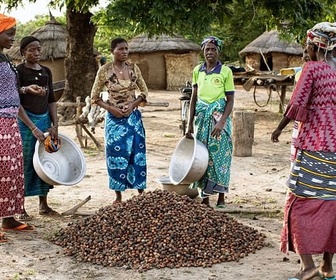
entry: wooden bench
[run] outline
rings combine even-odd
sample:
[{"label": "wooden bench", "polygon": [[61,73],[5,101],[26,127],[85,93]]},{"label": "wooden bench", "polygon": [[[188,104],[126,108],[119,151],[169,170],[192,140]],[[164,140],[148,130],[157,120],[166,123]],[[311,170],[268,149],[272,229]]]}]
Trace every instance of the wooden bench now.
[{"label": "wooden bench", "polygon": [[60,99],[64,91],[65,85],[65,80],[59,80],[61,81],[54,82],[53,85],[54,92],[56,100],[57,102]]}]

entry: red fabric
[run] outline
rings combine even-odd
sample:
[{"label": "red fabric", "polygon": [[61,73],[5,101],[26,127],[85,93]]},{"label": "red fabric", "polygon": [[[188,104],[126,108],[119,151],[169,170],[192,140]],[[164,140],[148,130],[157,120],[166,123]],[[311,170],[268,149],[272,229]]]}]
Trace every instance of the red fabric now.
[{"label": "red fabric", "polygon": [[12,17],[4,15],[5,14],[0,14],[0,33],[9,29],[16,25],[16,19]]},{"label": "red fabric", "polygon": [[298,254],[321,254],[324,252],[336,253],[336,201],[305,198],[300,198],[295,196],[291,193],[289,193],[286,199],[283,228],[281,234],[281,241],[280,250],[285,253],[292,251]]},{"label": "red fabric", "polygon": [[23,209],[24,197],[24,187],[23,158],[21,138],[16,118],[0,118],[0,218],[10,217],[16,214],[21,214]]},{"label": "red fabric", "polygon": [[323,61],[310,61],[305,64],[299,79],[293,92],[286,115],[288,118],[303,122],[299,134],[294,147],[305,150],[315,151],[336,152],[336,71]]}]

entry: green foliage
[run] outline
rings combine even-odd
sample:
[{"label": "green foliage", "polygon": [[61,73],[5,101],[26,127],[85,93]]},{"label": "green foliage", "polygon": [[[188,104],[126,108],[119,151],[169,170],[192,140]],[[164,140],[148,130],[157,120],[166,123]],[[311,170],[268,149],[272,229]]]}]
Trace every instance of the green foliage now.
[{"label": "green foliage", "polygon": [[[277,29],[285,39],[294,40],[301,43],[305,41],[306,30],[318,22],[323,21],[336,22],[336,3],[332,0],[203,0],[192,1],[186,0],[143,0],[139,1],[129,0],[115,0],[110,2],[106,8],[95,13],[92,20],[98,28],[95,38],[95,48],[105,56],[110,56],[110,41],[115,37],[119,36],[129,39],[140,33],[144,33],[150,36],[165,34],[179,34],[199,44],[206,35],[216,35],[224,41],[224,50],[222,56],[222,61],[239,61],[239,51],[266,30]],[[79,11],[86,12],[99,4],[99,0],[50,0],[49,5],[53,7],[65,7]],[[34,20],[23,25],[18,24],[17,39],[19,39],[40,27],[48,20],[47,16],[37,16]],[[8,10],[22,4],[23,0],[5,0],[0,1],[8,6]],[[57,20],[65,23],[65,17]],[[36,2],[36,0],[31,0],[28,2]]]},{"label": "green foliage", "polygon": [[301,42],[305,36],[307,29],[319,21],[335,18],[335,4],[330,0],[261,0],[257,1],[251,0],[198,0],[194,1],[184,0],[144,0],[140,1],[126,0],[115,0],[109,4],[107,8],[95,15],[92,20],[99,25],[113,30],[112,34],[122,34],[125,38],[134,36],[140,33],[144,33],[150,36],[164,34],[179,34],[198,43],[207,35],[215,35],[223,39],[225,45],[222,60],[227,61],[239,61],[239,51],[266,30],[277,29],[285,39]]},{"label": "green foliage", "polygon": [[130,0],[115,0],[109,4],[105,10],[101,12],[99,16],[101,24],[118,28],[129,25],[134,34],[145,33],[150,36],[162,34],[166,34],[181,33],[182,29],[184,33],[191,34],[195,36],[199,36],[210,31],[212,22],[223,22],[225,18],[229,15],[230,11],[226,6],[232,1],[228,0],[207,1],[203,0],[190,1],[174,0],[167,1],[149,0],[138,1]]}]

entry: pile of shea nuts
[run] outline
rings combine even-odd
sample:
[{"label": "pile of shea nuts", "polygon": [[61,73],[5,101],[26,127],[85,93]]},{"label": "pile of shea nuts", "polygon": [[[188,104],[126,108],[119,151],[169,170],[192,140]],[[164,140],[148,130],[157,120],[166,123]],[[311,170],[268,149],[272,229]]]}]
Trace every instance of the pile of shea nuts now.
[{"label": "pile of shea nuts", "polygon": [[73,256],[78,260],[111,267],[115,266],[144,271],[152,268],[204,267],[208,267],[221,262],[236,261],[265,246],[265,235],[250,227],[245,225],[221,211],[217,211],[186,196],[181,196],[175,193],[161,190],[157,190],[143,193],[119,204],[103,207],[95,214],[72,223],[58,232],[53,238],[54,243],[63,247],[66,255]]}]

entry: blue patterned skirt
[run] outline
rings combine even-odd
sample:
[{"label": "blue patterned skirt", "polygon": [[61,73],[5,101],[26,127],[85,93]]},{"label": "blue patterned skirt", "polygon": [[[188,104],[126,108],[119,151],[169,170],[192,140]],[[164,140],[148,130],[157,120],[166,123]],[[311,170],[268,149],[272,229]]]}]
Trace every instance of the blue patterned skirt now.
[{"label": "blue patterned skirt", "polygon": [[[45,182],[39,177],[34,168],[33,163],[33,157],[35,149],[35,145],[37,140],[29,128],[20,120],[18,120],[23,144],[24,166],[25,195],[26,196],[46,196],[51,188],[53,188],[53,186]],[[49,112],[42,114],[34,114],[27,111],[26,112],[29,117],[33,122],[42,132],[46,132],[49,127],[50,129],[51,122]]]},{"label": "blue patterned skirt", "polygon": [[130,116],[122,118],[117,118],[107,111],[105,119],[105,147],[106,161],[109,178],[109,188],[116,191],[124,191],[127,189],[145,189],[146,187],[147,169],[146,156],[145,131],[142,120],[141,114],[139,110],[134,110]]}]

